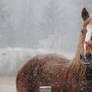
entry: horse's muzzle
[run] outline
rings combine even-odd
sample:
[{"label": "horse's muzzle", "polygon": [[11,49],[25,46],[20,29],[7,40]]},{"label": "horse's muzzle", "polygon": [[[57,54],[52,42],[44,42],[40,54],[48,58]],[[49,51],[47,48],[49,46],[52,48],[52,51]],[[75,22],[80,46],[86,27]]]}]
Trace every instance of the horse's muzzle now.
[{"label": "horse's muzzle", "polygon": [[80,54],[80,60],[82,60],[82,63],[86,65],[88,65],[92,63],[92,53],[89,52],[85,54]]}]

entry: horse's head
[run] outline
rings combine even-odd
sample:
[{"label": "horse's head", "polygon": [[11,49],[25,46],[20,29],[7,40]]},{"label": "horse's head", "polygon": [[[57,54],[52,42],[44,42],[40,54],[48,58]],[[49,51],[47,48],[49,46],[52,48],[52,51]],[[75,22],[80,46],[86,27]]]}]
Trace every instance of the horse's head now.
[{"label": "horse's head", "polygon": [[91,14],[90,16],[88,12],[84,7],[81,13],[83,25],[82,26],[83,28],[81,29],[85,30],[85,34],[83,43],[84,53],[80,54],[80,58],[82,61],[82,63],[90,67],[92,67],[92,18]]}]

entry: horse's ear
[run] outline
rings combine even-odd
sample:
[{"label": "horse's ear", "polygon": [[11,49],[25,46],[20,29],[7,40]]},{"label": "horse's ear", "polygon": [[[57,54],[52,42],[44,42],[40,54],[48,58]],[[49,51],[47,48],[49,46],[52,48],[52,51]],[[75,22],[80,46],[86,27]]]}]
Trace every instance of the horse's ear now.
[{"label": "horse's ear", "polygon": [[89,14],[86,8],[83,8],[81,14],[81,16],[84,22],[88,17],[89,19]]}]

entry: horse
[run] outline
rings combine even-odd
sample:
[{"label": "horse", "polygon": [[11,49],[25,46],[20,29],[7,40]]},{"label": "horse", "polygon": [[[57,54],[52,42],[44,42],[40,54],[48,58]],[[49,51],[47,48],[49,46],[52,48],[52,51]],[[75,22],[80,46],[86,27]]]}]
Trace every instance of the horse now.
[{"label": "horse", "polygon": [[80,58],[82,62],[86,67],[86,70],[81,82],[82,89],[83,91],[81,92],[92,92],[92,16],[90,15],[89,15],[88,11],[84,12],[86,13],[87,17],[85,21],[84,23],[83,21],[84,28],[86,29],[86,33],[84,43],[83,44],[84,52],[80,54]]},{"label": "horse", "polygon": [[18,71],[16,78],[16,86],[17,92],[39,92],[39,87],[42,86],[51,86],[51,92],[80,92],[82,87],[80,86],[83,85],[81,81],[84,75],[85,75],[86,67],[82,62],[82,60],[80,58],[80,54],[84,52],[83,45],[83,44],[85,40],[86,33],[85,24],[86,19],[88,18],[87,11],[85,8],[83,8],[81,14],[83,20],[83,24],[81,29],[78,43],[77,48],[75,54],[75,56],[70,60],[66,58],[64,58],[55,54],[38,55],[32,58],[23,65]]}]

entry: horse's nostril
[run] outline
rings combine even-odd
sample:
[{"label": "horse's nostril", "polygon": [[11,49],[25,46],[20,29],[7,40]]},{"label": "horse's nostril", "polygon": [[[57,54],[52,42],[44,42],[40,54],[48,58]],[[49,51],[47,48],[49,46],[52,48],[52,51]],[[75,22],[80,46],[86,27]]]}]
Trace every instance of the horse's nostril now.
[{"label": "horse's nostril", "polygon": [[91,53],[89,51],[86,55],[86,59],[89,60],[91,59]]}]

